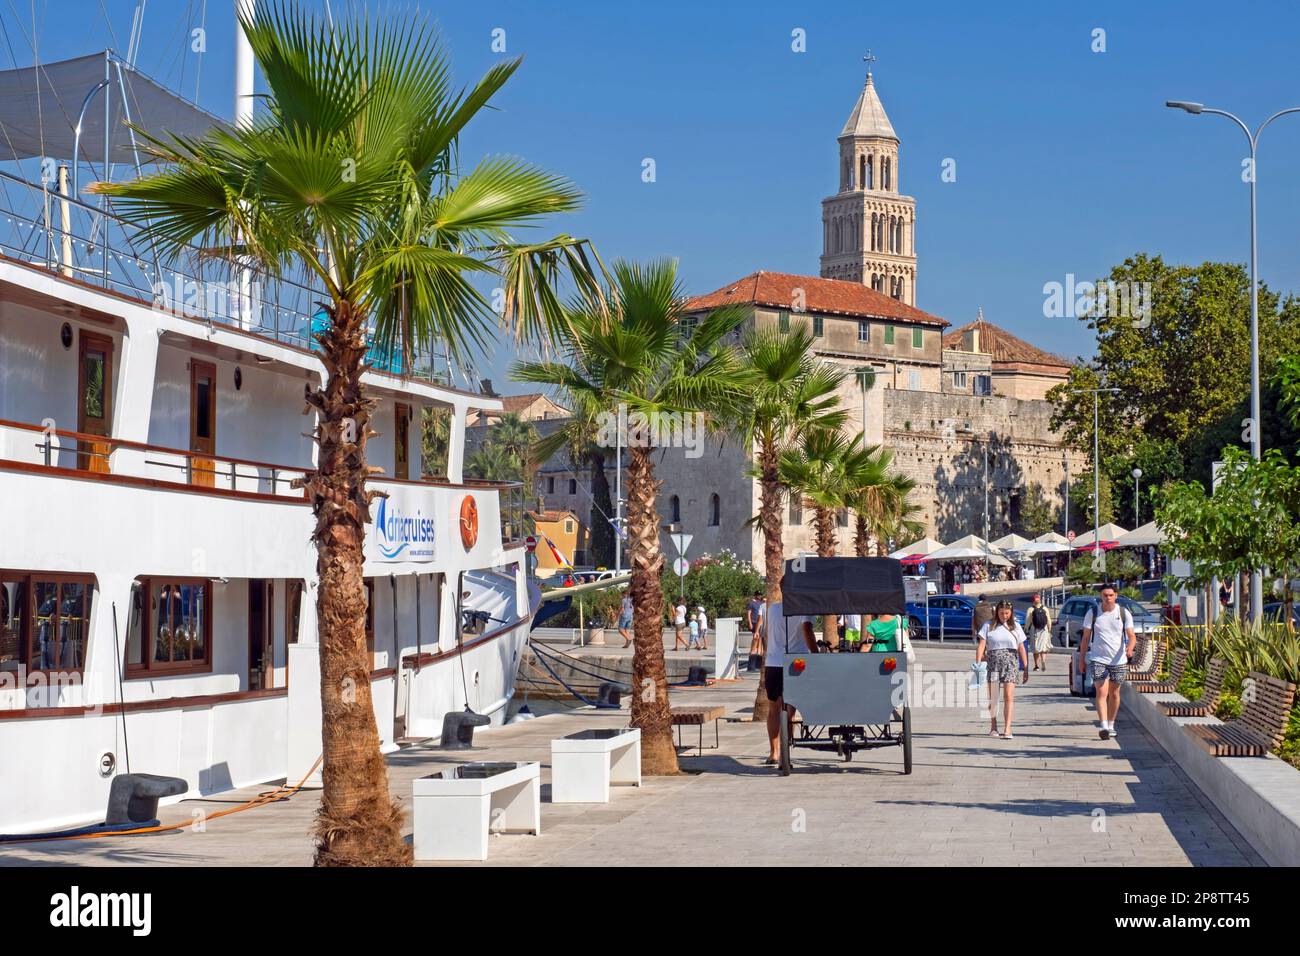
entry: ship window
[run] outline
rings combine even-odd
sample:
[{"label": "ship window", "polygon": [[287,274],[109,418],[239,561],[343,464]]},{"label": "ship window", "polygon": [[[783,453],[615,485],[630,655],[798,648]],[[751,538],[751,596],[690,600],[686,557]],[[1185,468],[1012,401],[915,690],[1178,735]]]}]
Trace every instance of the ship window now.
[{"label": "ship window", "polygon": [[364,578],[366,604],[365,615],[365,634],[367,650],[371,658],[371,667],[374,668],[375,637],[374,578]]},{"label": "ship window", "polygon": [[25,658],[29,671],[78,671],[83,669],[89,629],[89,617],[93,578],[40,574],[5,581],[5,591],[11,593],[18,606],[7,611],[5,616],[13,621],[18,627],[19,654],[23,655],[22,647],[26,648]]},{"label": "ship window", "polygon": [[395,403],[395,431],[394,435],[395,451],[395,465],[394,476],[399,479],[409,479],[409,427],[412,415],[410,406],[403,403]]},{"label": "ship window", "polygon": [[29,618],[28,579],[22,576],[0,576],[0,672],[14,672],[26,669],[28,662],[26,634],[26,624]]},{"label": "ship window", "polygon": [[304,582],[295,580],[290,580],[287,587],[285,632],[286,636],[286,643],[293,644],[299,642],[301,608],[304,589]]},{"label": "ship window", "polygon": [[210,671],[212,584],[208,579],[143,578],[133,584],[127,617],[125,660],[128,676],[139,677],[154,673]]}]

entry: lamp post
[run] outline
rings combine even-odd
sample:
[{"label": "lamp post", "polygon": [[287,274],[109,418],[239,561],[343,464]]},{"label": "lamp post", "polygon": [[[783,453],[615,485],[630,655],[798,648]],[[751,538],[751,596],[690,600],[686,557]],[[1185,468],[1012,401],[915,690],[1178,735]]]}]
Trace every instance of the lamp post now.
[{"label": "lamp post", "polygon": [[1069,530],[1069,503],[1070,485],[1069,462],[1068,452],[1063,452],[1063,459],[1065,479],[1065,492],[1063,522],[1063,534],[1068,536]]},{"label": "lamp post", "polygon": [[[1166,107],[1182,110],[1192,115],[1209,114],[1224,116],[1237,124],[1247,137],[1250,149],[1249,185],[1250,189],[1250,295],[1251,383],[1251,457],[1257,461],[1262,457],[1259,367],[1257,214],[1256,192],[1257,172],[1257,147],[1260,134],[1274,120],[1284,115],[1300,112],[1300,107],[1285,108],[1269,116],[1253,133],[1241,119],[1227,111],[1206,107],[1200,103],[1185,101],[1166,101]],[[1262,615],[1263,593],[1262,570],[1254,569],[1251,579],[1251,620],[1258,621]]]},{"label": "lamp post", "polygon": [[1143,474],[1141,467],[1135,467],[1132,471],[1132,475],[1135,481],[1134,502],[1135,511],[1134,514],[1134,528],[1140,527],[1140,480]]},{"label": "lamp post", "polygon": [[1100,548],[1099,534],[1100,522],[1099,518],[1100,502],[1099,433],[1099,394],[1104,393],[1117,394],[1120,389],[1112,387],[1099,387],[1091,389],[1076,389],[1072,390],[1081,393],[1092,393],[1094,398],[1094,490],[1092,495],[1094,518],[1094,537],[1092,543],[1094,551],[1094,564],[1096,564],[1096,557],[1104,555]]}]

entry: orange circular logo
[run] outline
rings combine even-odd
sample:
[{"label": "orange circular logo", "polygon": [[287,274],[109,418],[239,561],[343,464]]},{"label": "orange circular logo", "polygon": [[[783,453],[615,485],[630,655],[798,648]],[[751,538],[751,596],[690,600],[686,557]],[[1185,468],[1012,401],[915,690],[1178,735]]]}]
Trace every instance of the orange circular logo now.
[{"label": "orange circular logo", "polygon": [[466,495],[461,502],[459,514],[461,539],[466,550],[471,550],[477,541],[478,529],[478,511],[475,499],[472,495]]}]

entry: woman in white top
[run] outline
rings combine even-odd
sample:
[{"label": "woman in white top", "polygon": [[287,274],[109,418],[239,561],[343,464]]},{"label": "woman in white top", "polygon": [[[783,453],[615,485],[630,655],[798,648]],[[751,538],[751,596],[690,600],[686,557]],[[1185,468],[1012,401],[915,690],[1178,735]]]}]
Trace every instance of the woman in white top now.
[{"label": "woman in white top", "polygon": [[[1025,646],[1026,636],[1015,618],[1011,603],[1001,600],[996,606],[993,620],[984,624],[979,633],[976,662],[985,661],[987,665],[991,724],[989,736],[1000,736],[1005,739],[1012,739],[1012,724],[1014,705],[1014,686],[1018,679],[1027,681],[1028,676]],[[1004,717],[1003,732],[999,734],[997,723],[997,705],[995,684],[1000,684],[1004,703]]]}]

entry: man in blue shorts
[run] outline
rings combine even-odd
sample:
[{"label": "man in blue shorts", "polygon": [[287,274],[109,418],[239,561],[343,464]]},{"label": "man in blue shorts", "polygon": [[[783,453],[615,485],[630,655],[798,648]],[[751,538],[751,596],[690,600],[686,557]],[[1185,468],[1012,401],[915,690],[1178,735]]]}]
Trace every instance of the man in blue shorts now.
[{"label": "man in blue shorts", "polygon": [[1096,692],[1096,704],[1099,721],[1099,737],[1104,740],[1116,737],[1115,720],[1119,711],[1121,687],[1126,678],[1128,662],[1134,652],[1136,641],[1133,621],[1130,611],[1117,604],[1117,593],[1114,587],[1106,586],[1101,590],[1101,606],[1088,612],[1084,621],[1079,651],[1080,667],[1085,665],[1090,668]]}]

